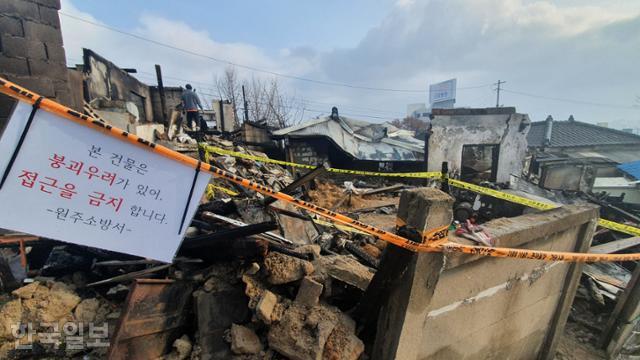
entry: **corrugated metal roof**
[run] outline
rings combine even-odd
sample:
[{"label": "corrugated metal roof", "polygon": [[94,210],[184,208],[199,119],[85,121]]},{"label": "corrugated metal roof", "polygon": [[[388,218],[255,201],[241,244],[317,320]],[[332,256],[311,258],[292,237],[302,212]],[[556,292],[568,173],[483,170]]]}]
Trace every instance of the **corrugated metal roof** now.
[{"label": "corrugated metal roof", "polygon": [[633,177],[637,180],[640,180],[640,160],[639,160],[631,162],[625,163],[618,165],[618,169]]},{"label": "corrugated metal roof", "polygon": [[640,136],[617,130],[577,121],[552,121],[551,143],[547,145],[544,144],[546,129],[546,121],[540,121],[531,123],[531,128],[527,137],[529,147],[540,147],[544,146],[553,147],[570,147],[600,145],[619,145],[636,144],[640,145]]},{"label": "corrugated metal roof", "polygon": [[394,161],[422,161],[424,154],[424,141],[411,136],[411,132],[403,131],[388,123],[370,123],[365,121],[348,118],[341,116],[337,119],[329,116],[312,120],[287,128],[272,132],[276,136],[294,136],[299,137],[326,136],[346,152],[358,159],[363,160]]}]

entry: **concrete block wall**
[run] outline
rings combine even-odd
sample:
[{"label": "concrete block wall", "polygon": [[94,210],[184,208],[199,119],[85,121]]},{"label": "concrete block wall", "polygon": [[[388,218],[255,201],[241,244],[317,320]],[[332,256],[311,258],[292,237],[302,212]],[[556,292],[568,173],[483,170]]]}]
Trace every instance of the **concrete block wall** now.
[{"label": "concrete block wall", "polygon": [[299,142],[291,141],[290,148],[293,155],[294,162],[302,164],[317,165],[321,164],[324,162],[328,161],[327,154],[322,154],[317,151],[316,148],[304,142]]},{"label": "concrete block wall", "polygon": [[[355,313],[368,330],[375,326],[375,340],[371,349],[372,360],[404,359],[552,359],[562,333],[578,286],[583,264],[512,258],[501,258],[455,253],[414,253],[389,244],[381,260],[380,266]],[[486,232],[492,236],[496,247],[502,247],[571,252],[587,252],[598,220],[598,206],[590,205],[569,205],[548,211],[523,215],[518,217],[496,219],[483,224]],[[431,188],[420,188],[404,192],[401,198],[396,223],[400,234],[418,241],[425,230],[434,229],[451,223],[453,199],[441,191]],[[469,240],[450,234],[450,241],[465,244],[473,244]],[[363,330],[362,337],[372,338],[371,331]]]},{"label": "concrete block wall", "polygon": [[[540,356],[547,346],[553,332],[562,316],[561,309],[568,300],[571,304],[575,290],[567,289],[577,264],[516,259],[495,258],[454,254],[448,254],[445,263],[446,265],[439,278],[424,319],[418,359],[466,359],[489,358],[530,359]],[[543,213],[524,215],[520,217],[494,220],[485,224],[486,231],[493,236],[499,246],[556,251],[574,251],[584,245],[588,247],[597,216],[597,208],[590,206],[569,206]]]},{"label": "concrete block wall", "polygon": [[[0,74],[5,78],[49,98],[53,98],[66,105],[77,108],[78,104],[75,104],[69,86],[65,55],[58,11],[60,7],[60,0],[1,0],[0,5]],[[6,114],[6,109],[0,109],[0,117]]]}]

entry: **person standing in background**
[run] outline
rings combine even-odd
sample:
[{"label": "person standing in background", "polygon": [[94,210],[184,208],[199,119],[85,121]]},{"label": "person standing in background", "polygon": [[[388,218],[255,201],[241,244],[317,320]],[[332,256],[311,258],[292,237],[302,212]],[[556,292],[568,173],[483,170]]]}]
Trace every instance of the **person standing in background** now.
[{"label": "person standing in background", "polygon": [[[197,95],[190,84],[186,84],[186,88],[182,93],[181,98],[183,109],[186,113],[187,127],[195,131],[195,126],[199,125],[198,120],[198,107],[201,111],[203,108]],[[177,125],[179,132],[182,122],[180,120]],[[192,121],[196,123],[192,127]]]}]

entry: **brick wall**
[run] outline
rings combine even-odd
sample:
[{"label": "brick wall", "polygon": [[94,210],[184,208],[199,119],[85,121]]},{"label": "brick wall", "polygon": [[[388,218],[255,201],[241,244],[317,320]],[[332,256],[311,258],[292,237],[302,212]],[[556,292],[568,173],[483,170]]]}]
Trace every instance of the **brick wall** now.
[{"label": "brick wall", "polygon": [[[60,8],[60,0],[0,0],[0,76],[4,77],[46,97],[53,98],[66,105],[77,108],[78,104],[74,104],[73,98],[69,87],[65,56],[58,12]],[[6,117],[12,103],[6,99],[0,99],[0,122]]]}]

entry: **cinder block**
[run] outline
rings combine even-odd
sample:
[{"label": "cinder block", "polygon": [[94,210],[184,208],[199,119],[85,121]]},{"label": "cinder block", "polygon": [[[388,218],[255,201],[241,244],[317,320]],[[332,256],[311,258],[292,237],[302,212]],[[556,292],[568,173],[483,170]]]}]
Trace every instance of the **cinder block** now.
[{"label": "cinder block", "polygon": [[39,77],[31,77],[17,76],[9,74],[3,74],[8,80],[37,93],[40,95],[47,97],[55,97],[55,91],[53,83],[50,79]]},{"label": "cinder block", "polygon": [[47,57],[44,44],[37,41],[33,41],[23,37],[11,36],[4,33],[0,39],[0,41],[2,52],[5,56],[12,57],[32,58],[34,59],[45,60]]},{"label": "cinder block", "polygon": [[19,19],[8,16],[9,15],[0,14],[0,33],[12,35],[17,36],[24,36],[24,33],[21,20]]},{"label": "cinder block", "polygon": [[22,59],[18,58],[8,57],[3,54],[0,57],[0,72],[16,75],[29,75],[29,68],[26,59]]},{"label": "cinder block", "polygon": [[56,10],[60,10],[61,6],[61,4],[60,0],[25,0],[39,5],[41,5],[56,9]]},{"label": "cinder block", "polygon": [[44,43],[63,45],[61,30],[57,29],[52,26],[38,23],[31,21],[23,21],[23,24],[25,35],[28,38],[40,41]]},{"label": "cinder block", "polygon": [[60,21],[57,9],[44,6],[40,5],[42,6],[38,6],[40,14],[40,19],[42,23],[50,25],[56,28],[56,29],[60,29]]},{"label": "cinder block", "polygon": [[58,44],[46,44],[45,42],[44,46],[46,50],[47,58],[50,61],[59,62],[63,63],[66,62],[66,58],[65,51],[64,47]]},{"label": "cinder block", "polygon": [[62,63],[43,60],[33,59],[28,59],[30,71],[31,76],[45,76],[53,80],[60,80],[67,81],[67,71],[66,64]]},{"label": "cinder block", "polygon": [[38,6],[34,3],[22,0],[2,0],[0,3],[0,13],[6,15],[12,15],[21,18],[34,20],[38,21],[40,18],[38,8]]}]

